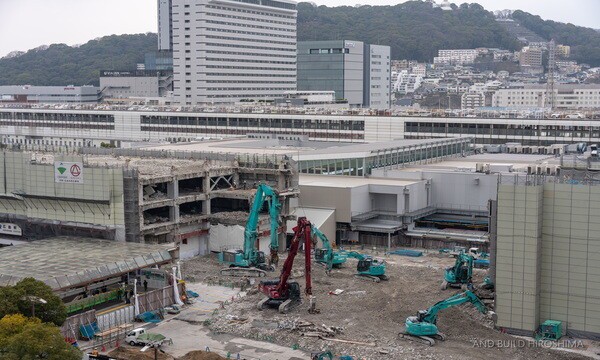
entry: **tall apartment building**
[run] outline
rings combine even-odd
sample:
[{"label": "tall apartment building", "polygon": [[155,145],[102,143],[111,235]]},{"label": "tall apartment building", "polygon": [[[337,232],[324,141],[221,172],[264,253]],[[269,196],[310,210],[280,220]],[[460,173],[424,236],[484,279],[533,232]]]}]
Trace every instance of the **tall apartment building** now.
[{"label": "tall apartment building", "polygon": [[478,51],[475,49],[446,49],[444,50],[438,50],[438,56],[434,58],[434,64],[447,65],[454,65],[473,64],[478,55]]},{"label": "tall apartment building", "polygon": [[485,95],[483,92],[475,91],[470,91],[462,94],[461,99],[461,109],[473,109],[485,106]]},{"label": "tall apartment building", "polygon": [[172,31],[172,15],[171,11],[172,7],[172,0],[158,0],[158,51],[171,51],[172,49],[173,36]]},{"label": "tall apartment building", "polygon": [[520,53],[519,61],[522,71],[532,73],[543,73],[542,60],[542,48],[538,47],[533,47],[529,46],[522,49]]},{"label": "tall apartment building", "polygon": [[244,99],[269,100],[282,96],[287,91],[296,91],[296,2],[289,0],[172,0],[173,36],[174,96],[175,102],[186,105],[221,103],[233,103]]},{"label": "tall apartment building", "polygon": [[389,108],[391,100],[391,71],[390,46],[372,45],[357,41],[343,40],[332,40],[328,41],[307,41],[298,43],[298,91],[335,91],[337,99],[346,99],[351,107],[369,107],[383,109]]}]

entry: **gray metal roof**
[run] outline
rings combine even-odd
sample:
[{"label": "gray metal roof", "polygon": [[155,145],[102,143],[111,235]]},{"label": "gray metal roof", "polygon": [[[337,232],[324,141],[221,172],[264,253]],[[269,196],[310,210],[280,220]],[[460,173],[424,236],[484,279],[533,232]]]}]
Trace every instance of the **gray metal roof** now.
[{"label": "gray metal roof", "polygon": [[45,283],[55,290],[65,289],[82,285],[131,271],[171,261],[172,257],[168,251],[169,246],[121,242],[88,238],[68,237],[57,237],[9,247],[0,248],[0,286],[14,285],[23,278],[32,277]]}]

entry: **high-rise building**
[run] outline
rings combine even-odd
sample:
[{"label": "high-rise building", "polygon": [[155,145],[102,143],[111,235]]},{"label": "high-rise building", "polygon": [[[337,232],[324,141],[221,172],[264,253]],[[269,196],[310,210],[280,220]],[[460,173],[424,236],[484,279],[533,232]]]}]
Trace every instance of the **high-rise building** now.
[{"label": "high-rise building", "polygon": [[542,60],[542,56],[543,50],[539,47],[535,47],[529,46],[523,48],[520,53],[519,61],[522,71],[530,73],[543,73]]},{"label": "high-rise building", "polygon": [[172,31],[172,15],[171,11],[172,7],[172,0],[158,0],[158,51],[171,51],[172,49],[173,36]]},{"label": "high-rise building", "polygon": [[289,0],[172,0],[173,38],[174,98],[176,103],[188,105],[219,103],[232,103],[247,99],[260,100],[271,100],[277,97],[282,97],[286,91],[296,91],[296,2]]},{"label": "high-rise building", "polygon": [[337,99],[346,99],[350,106],[358,107],[389,108],[391,99],[391,69],[390,46],[372,45],[357,41],[343,40],[331,40],[327,41],[307,41],[298,43],[298,91],[335,91]]}]

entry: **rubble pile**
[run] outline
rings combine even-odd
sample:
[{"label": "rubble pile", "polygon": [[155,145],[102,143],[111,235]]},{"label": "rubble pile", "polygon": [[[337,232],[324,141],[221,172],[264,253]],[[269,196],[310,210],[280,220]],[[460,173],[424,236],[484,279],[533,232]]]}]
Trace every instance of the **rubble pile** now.
[{"label": "rubble pile", "polygon": [[[281,314],[275,309],[258,310],[257,304],[265,296],[256,290],[259,279],[244,279],[250,288],[246,295],[216,311],[205,325],[214,333],[229,334],[303,350],[307,352],[330,351],[337,356],[347,355],[357,359],[480,359],[485,354],[486,359],[503,360],[508,358],[521,359],[580,359],[581,355],[534,347],[524,348],[497,348],[484,352],[473,344],[479,340],[507,341],[515,338],[494,329],[491,318],[466,305],[444,310],[439,314],[438,327],[449,338],[431,347],[403,339],[397,335],[404,329],[405,319],[462,290],[458,289],[440,290],[444,268],[453,265],[454,258],[426,254],[419,258],[385,256],[389,281],[377,283],[355,277],[357,262],[350,258],[343,267],[332,271],[331,275],[326,275],[324,267],[314,264],[312,272],[312,288],[320,314],[310,314],[307,296],[303,293],[303,303],[293,307],[288,314]],[[220,265],[213,256],[188,261],[183,263],[184,274],[192,276],[195,280],[224,281],[238,279],[217,276]],[[299,283],[303,292],[305,286],[303,254],[299,254],[294,264],[295,281]],[[487,274],[484,270],[474,269],[474,283],[481,283]],[[280,267],[277,272],[268,274],[268,278],[276,278],[279,274]],[[285,255],[281,255],[280,264],[285,260]]]}]

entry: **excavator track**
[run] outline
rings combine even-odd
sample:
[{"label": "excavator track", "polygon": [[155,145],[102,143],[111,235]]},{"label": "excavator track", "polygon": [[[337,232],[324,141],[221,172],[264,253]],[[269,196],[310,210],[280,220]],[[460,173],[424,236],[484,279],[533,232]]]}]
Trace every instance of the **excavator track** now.
[{"label": "excavator track", "polygon": [[355,277],[360,279],[363,280],[370,280],[374,282],[378,283],[382,280],[380,278],[376,276],[366,275],[355,274]]},{"label": "excavator track", "polygon": [[440,341],[445,341],[447,337],[446,336],[446,335],[440,332],[439,332],[435,335],[433,335],[433,338]]},{"label": "excavator track", "polygon": [[266,271],[256,268],[228,267],[230,268],[225,268],[220,270],[220,275],[224,276],[245,277],[264,277],[268,274]]},{"label": "excavator track", "polygon": [[434,346],[436,341],[432,338],[427,336],[417,336],[409,334],[404,332],[399,334],[400,337],[405,339],[423,344],[430,346]]}]

